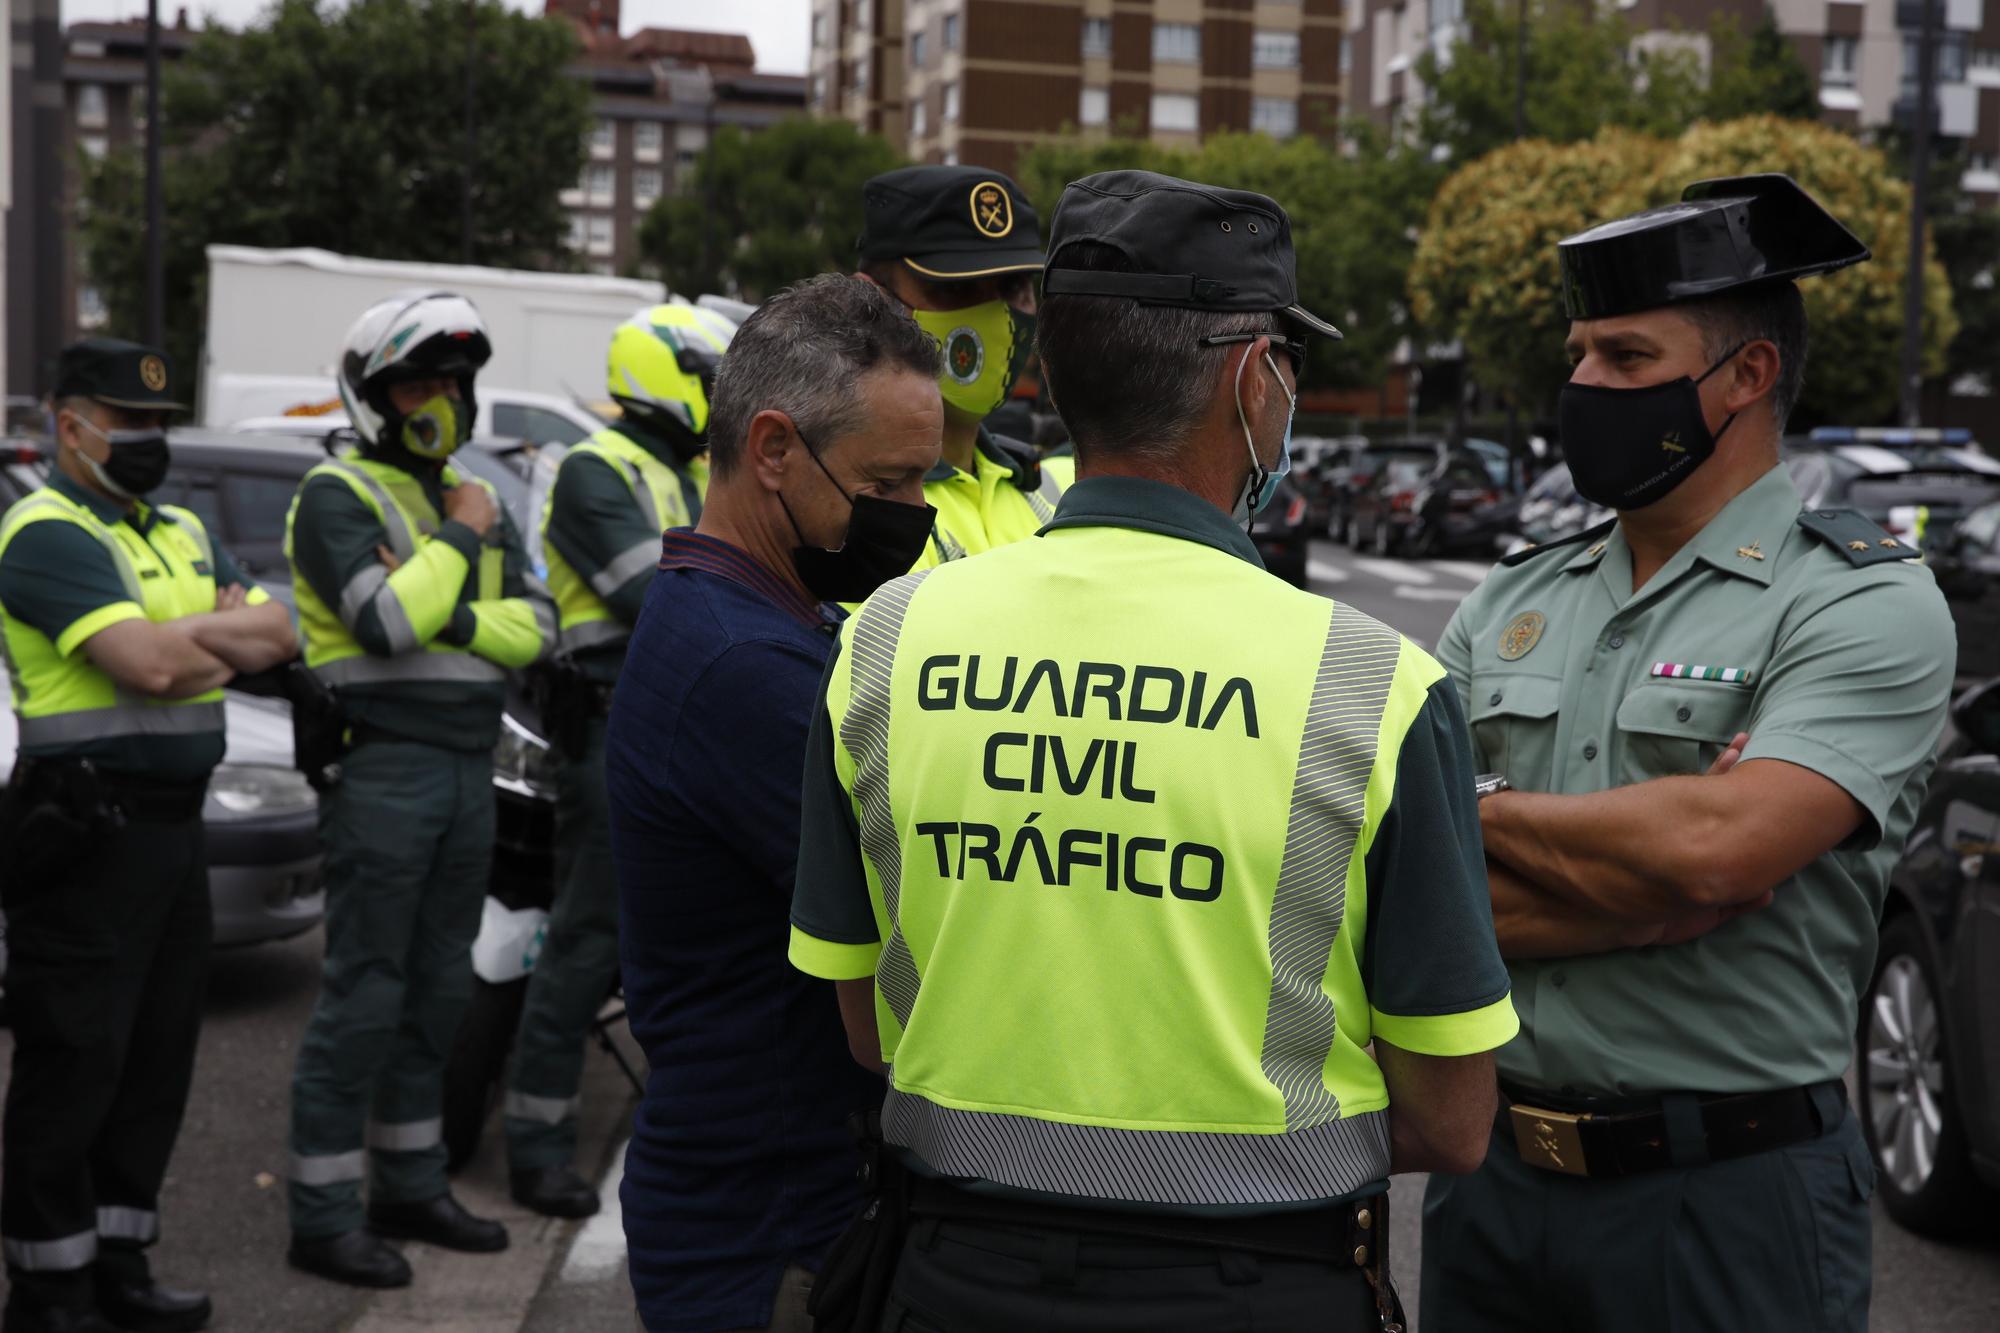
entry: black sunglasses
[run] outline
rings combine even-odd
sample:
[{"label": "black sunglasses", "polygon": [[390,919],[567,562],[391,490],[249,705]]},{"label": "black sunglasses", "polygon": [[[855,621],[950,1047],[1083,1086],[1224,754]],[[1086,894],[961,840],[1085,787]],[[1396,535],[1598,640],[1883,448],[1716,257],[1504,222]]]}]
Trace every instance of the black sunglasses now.
[{"label": "black sunglasses", "polygon": [[1267,331],[1246,333],[1213,335],[1199,339],[1202,346],[1218,346],[1253,342],[1260,337],[1267,338],[1273,346],[1282,349],[1289,357],[1296,379],[1302,376],[1307,357],[1307,340]]}]

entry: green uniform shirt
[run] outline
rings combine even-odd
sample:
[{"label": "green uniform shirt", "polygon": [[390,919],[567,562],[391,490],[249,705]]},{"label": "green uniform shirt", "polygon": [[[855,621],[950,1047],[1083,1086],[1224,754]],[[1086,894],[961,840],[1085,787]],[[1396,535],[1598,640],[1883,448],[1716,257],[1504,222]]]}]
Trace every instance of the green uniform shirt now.
[{"label": "green uniform shirt", "polygon": [[1858,993],[1870,977],[1887,877],[1908,833],[1928,777],[1948,698],[1954,655],[1953,625],[1928,569],[1898,559],[1857,568],[1843,553],[1797,526],[1801,504],[1785,471],[1776,468],[1733,500],[1635,595],[1631,553],[1617,527],[1600,540],[1563,546],[1495,570],[1455,614],[1437,650],[1465,702],[1481,771],[1499,771],[1524,792],[1589,793],[1665,776],[1702,773],[1736,732],[1750,733],[1743,760],[1784,759],[1843,787],[1867,813],[1863,826],[1844,844],[1776,887],[1775,902],[1689,943],[1586,957],[1510,963],[1522,1034],[1498,1056],[1504,1078],[1529,1087],[1618,1096],[1672,1090],[1730,1094],[1840,1078],[1850,1062]]},{"label": "green uniform shirt", "polygon": [[[62,654],[81,653],[83,641],[112,624],[146,615],[131,598],[111,554],[93,534],[72,522],[36,522],[23,527],[0,556],[0,599],[9,614],[45,635]],[[203,777],[222,759],[226,742],[221,732],[189,734],[135,735],[104,738],[61,747],[60,753],[92,758],[108,769],[178,781]],[[160,523],[174,521],[141,501],[130,512],[83,487],[58,470],[50,471],[48,488],[84,506],[107,526],[124,523],[145,537]],[[212,548],[215,585],[253,587],[219,545]]]}]

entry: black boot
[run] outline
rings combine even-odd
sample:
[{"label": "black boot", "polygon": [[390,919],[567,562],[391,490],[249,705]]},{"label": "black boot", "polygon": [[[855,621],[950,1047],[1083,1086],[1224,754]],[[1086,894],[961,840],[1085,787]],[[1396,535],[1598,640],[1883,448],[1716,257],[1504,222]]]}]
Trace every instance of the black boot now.
[{"label": "black boot", "polygon": [[13,1280],[0,1324],[5,1333],[119,1333],[117,1326],[106,1320],[89,1299],[87,1285],[73,1300],[39,1300],[20,1280],[20,1274],[9,1272]]},{"label": "black boot", "polygon": [[584,1218],[599,1212],[600,1201],[596,1190],[566,1164],[514,1171],[510,1173],[511,1195],[515,1201],[542,1215],[561,1218]]},{"label": "black boot", "polygon": [[394,1239],[417,1240],[459,1251],[481,1253],[502,1251],[508,1247],[508,1235],[502,1223],[473,1216],[448,1192],[433,1199],[415,1203],[369,1203],[369,1226],[380,1235]]},{"label": "black boot", "polygon": [[410,1285],[412,1273],[406,1259],[372,1230],[364,1227],[326,1237],[293,1237],[287,1257],[289,1263],[300,1270],[351,1286],[371,1288],[394,1288]]},{"label": "black boot", "polygon": [[205,1328],[212,1317],[212,1304],[205,1293],[172,1289],[153,1281],[144,1247],[120,1240],[102,1241],[99,1258],[92,1270],[97,1307],[105,1319],[120,1329],[136,1333],[190,1333]]}]

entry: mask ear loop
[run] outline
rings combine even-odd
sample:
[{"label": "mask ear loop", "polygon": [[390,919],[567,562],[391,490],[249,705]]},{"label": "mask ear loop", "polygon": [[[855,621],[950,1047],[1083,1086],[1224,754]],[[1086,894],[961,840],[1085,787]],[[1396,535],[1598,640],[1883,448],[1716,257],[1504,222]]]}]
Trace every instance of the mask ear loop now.
[{"label": "mask ear loop", "polygon": [[[1747,347],[1755,340],[1747,339],[1738,344],[1716,362],[1700,377],[1692,382],[1697,388]],[[1738,417],[1740,412],[1730,414],[1721,425],[1711,436],[1711,443],[1718,443],[1723,435]]]},{"label": "mask ear loop", "polygon": [[[854,500],[840,485],[808,440],[793,422],[791,426],[792,432],[798,439],[803,449],[834,488],[853,509]],[[800,546],[809,548],[814,545],[807,540],[792,514],[781,489],[776,494]],[[845,547],[844,537],[842,547],[817,549],[837,551]]]},{"label": "mask ear loop", "polygon": [[1270,475],[1259,459],[1241,400],[1241,379],[1249,360],[1251,344],[1246,344],[1233,381],[1235,404],[1253,467],[1237,502],[1246,512],[1246,532],[1255,520],[1255,508],[1251,503],[1252,497],[1258,494]]}]

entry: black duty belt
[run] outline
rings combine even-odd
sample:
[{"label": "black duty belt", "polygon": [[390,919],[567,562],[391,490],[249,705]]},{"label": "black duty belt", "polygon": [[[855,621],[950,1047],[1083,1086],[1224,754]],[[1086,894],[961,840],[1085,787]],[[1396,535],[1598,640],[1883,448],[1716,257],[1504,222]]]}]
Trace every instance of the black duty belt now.
[{"label": "black duty belt", "polygon": [[206,777],[189,781],[171,782],[99,769],[98,777],[104,796],[126,819],[145,822],[178,822],[200,816],[209,784]]},{"label": "black duty belt", "polygon": [[1846,1116],[1846,1089],[1840,1081],[1833,1081],[1796,1088],[1741,1095],[1670,1093],[1643,1100],[1598,1101],[1503,1085],[1505,1099],[1497,1117],[1496,1130],[1512,1139],[1525,1162],[1546,1170],[1596,1178],[1614,1178],[1737,1158],[1814,1139],[1836,1128]]},{"label": "black duty belt", "polygon": [[1040,1255],[1039,1234],[1053,1228],[1114,1239],[1132,1239],[1227,1250],[1372,1270],[1378,1260],[1379,1238],[1387,1235],[1387,1194],[1319,1208],[1239,1217],[1147,1214],[1072,1207],[1035,1200],[969,1191],[941,1180],[913,1177],[909,1209],[912,1216],[1027,1229],[1022,1257]]}]

